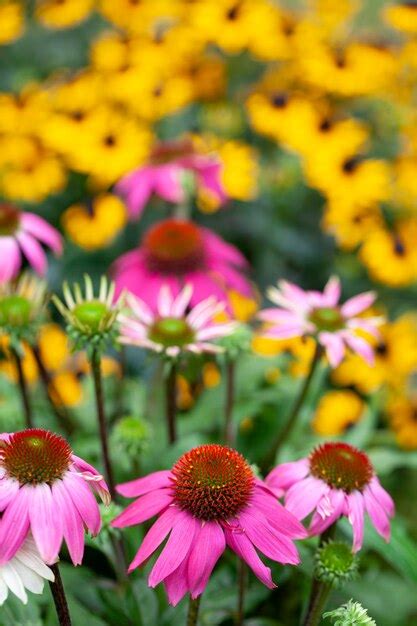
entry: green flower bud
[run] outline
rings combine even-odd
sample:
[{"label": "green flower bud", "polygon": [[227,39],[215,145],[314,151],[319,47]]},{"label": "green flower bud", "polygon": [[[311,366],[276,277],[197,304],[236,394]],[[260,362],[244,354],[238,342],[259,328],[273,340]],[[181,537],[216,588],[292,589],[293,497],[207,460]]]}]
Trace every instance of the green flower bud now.
[{"label": "green flower bud", "polygon": [[126,454],[132,459],[141,454],[148,446],[151,434],[149,426],[142,418],[135,416],[125,416],[118,421],[113,430],[112,437],[116,448],[119,448],[122,454]]},{"label": "green flower bud", "polygon": [[334,587],[340,587],[357,576],[358,570],[359,558],[353,553],[348,545],[342,542],[330,540],[318,548],[315,558],[315,577],[320,581],[325,582]]},{"label": "green flower bud", "polygon": [[362,607],[360,603],[349,600],[350,601],[346,604],[333,611],[327,612],[322,616],[325,618],[331,618],[333,626],[377,626],[375,621],[367,614],[367,610]]}]

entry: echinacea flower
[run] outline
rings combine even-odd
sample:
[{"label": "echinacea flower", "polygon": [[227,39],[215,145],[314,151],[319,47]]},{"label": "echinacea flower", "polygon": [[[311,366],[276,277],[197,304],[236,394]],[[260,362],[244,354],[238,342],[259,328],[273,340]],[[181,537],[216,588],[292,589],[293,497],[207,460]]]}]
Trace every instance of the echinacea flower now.
[{"label": "echinacea flower", "polygon": [[353,528],[353,551],[357,551],[362,547],[364,528],[364,517],[366,512],[377,532],[388,542],[390,535],[390,518],[394,513],[394,505],[390,496],[380,484],[370,460],[365,453],[346,443],[332,443],[328,442],[315,448],[309,457],[298,461],[281,464],[271,471],[265,480],[266,484],[279,495],[285,495],[285,507],[301,521],[313,512],[310,528],[310,535],[321,534],[341,517],[346,516]]},{"label": "echinacea flower", "polygon": [[43,561],[40,556],[33,538],[29,535],[22,546],[10,560],[0,565],[0,607],[5,602],[10,591],[15,595],[25,604],[28,602],[28,598],[27,591],[37,594],[42,594],[45,580],[52,582],[54,581],[54,575],[52,571]]},{"label": "echinacea flower", "polygon": [[62,253],[62,242],[60,234],[46,220],[35,214],[27,212],[20,212],[18,208],[10,204],[2,203],[0,207],[0,254],[1,258],[0,269],[0,283],[13,279],[18,274],[22,264],[22,255],[27,259],[29,263],[38,274],[45,274],[47,267],[47,258],[41,244],[47,245],[56,255]]},{"label": "echinacea flower", "polygon": [[166,219],[155,224],[145,233],[141,246],[124,254],[116,260],[114,271],[117,293],[125,289],[133,293],[147,302],[151,307],[155,306],[160,287],[167,283],[175,296],[186,282],[193,285],[192,306],[212,295],[223,301],[228,301],[228,290],[233,289],[246,296],[254,295],[251,285],[242,273],[249,265],[239,250],[208,229],[197,225],[190,221],[177,219]]},{"label": "echinacea flower", "polygon": [[105,503],[109,503],[109,491],[101,475],[89,464],[75,455],[66,440],[58,435],[42,429],[29,429],[19,432],[0,435],[0,509],[3,513],[0,522],[0,564],[6,563],[15,556],[31,532],[43,562],[53,564],[57,559],[63,540],[65,540],[74,565],[81,564],[83,556],[85,528],[93,535],[98,534],[101,524],[99,508],[91,489],[97,492]]},{"label": "echinacea flower", "polygon": [[270,288],[268,293],[269,299],[279,307],[266,309],[258,313],[258,318],[267,323],[268,327],[262,332],[263,336],[275,339],[285,339],[303,336],[314,336],[325,349],[330,364],[333,368],[339,365],[345,354],[346,346],[364,358],[369,364],[373,363],[374,353],[370,344],[357,334],[357,330],[364,331],[375,337],[379,336],[377,327],[383,320],[377,317],[357,317],[374,303],[376,296],[373,292],[362,293],[347,300],[343,305],[339,304],[341,289],[340,280],[336,277],[332,277],[326,285],[323,292],[313,291],[306,291],[294,284],[286,281],[279,281],[278,288]]},{"label": "echinacea flower", "polygon": [[34,323],[42,312],[46,304],[46,282],[36,276],[25,272],[18,279],[0,283],[0,332],[4,331],[8,332],[19,327],[22,328]]},{"label": "echinacea flower", "polygon": [[113,521],[113,526],[120,528],[142,523],[157,515],[157,519],[146,535],[129,569],[131,571],[140,566],[168,539],[149,575],[148,583],[151,588],[164,581],[170,604],[176,605],[188,591],[194,599],[204,591],[215,565],[227,546],[248,564],[260,581],[270,588],[274,587],[270,570],[259,558],[257,550],[275,561],[295,565],[299,563],[299,556],[292,539],[305,537],[305,530],[297,519],[281,505],[263,482],[255,477],[246,460],[236,450],[216,444],[198,446],[184,454],[170,470],[157,472],[118,486],[117,491],[125,497],[139,497]]},{"label": "echinacea flower", "polygon": [[126,296],[126,301],[131,310],[131,315],[120,315],[120,339],[122,343],[135,345],[174,357],[185,351],[194,353],[209,352],[219,352],[223,349],[210,342],[216,339],[230,334],[237,327],[234,322],[214,323],[214,317],[225,309],[225,303],[217,301],[214,297],[207,298],[194,307],[188,310],[193,291],[192,285],[186,285],[174,299],[169,286],[162,286],[158,295],[157,307],[155,312],[143,301],[130,294]]},{"label": "echinacea flower", "polygon": [[226,199],[226,195],[221,182],[222,163],[215,155],[198,154],[190,140],[178,141],[161,143],[155,146],[150,158],[149,164],[141,167],[123,177],[117,185],[116,189],[126,202],[130,217],[139,218],[153,193],[169,202],[177,204],[184,202],[187,193],[185,181],[187,172],[194,175],[197,188],[201,188],[203,192],[219,205],[223,204]]}]

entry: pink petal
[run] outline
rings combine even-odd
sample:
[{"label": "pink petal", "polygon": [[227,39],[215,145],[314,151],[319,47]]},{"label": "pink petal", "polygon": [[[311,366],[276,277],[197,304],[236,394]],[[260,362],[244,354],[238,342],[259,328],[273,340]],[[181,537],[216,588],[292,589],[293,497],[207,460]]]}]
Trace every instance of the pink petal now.
[{"label": "pink petal", "polygon": [[67,472],[63,479],[63,484],[73,504],[78,511],[85,525],[92,535],[97,535],[101,526],[100,512],[96,501],[91,491],[83,478],[72,472]]},{"label": "pink petal", "polygon": [[16,240],[12,237],[8,237],[0,236],[0,253],[1,257],[0,270],[0,283],[9,281],[16,276],[19,271],[21,264],[21,254]]},{"label": "pink petal", "polygon": [[341,286],[340,279],[336,276],[332,276],[327,283],[324,289],[323,295],[325,304],[323,306],[330,307],[335,307],[338,303],[340,298],[341,292]]},{"label": "pink petal", "polygon": [[45,274],[47,266],[47,261],[45,253],[37,240],[26,232],[18,232],[17,239],[24,254],[35,271],[41,275]]},{"label": "pink petal", "polygon": [[29,517],[28,513],[29,501],[27,489],[21,488],[6,509],[0,521],[0,564],[4,564],[12,558],[20,548],[26,539],[29,529]]},{"label": "pink petal", "polygon": [[272,527],[276,530],[292,539],[300,539],[305,538],[308,534],[306,530],[296,517],[274,498],[267,495],[262,495],[257,493],[251,503],[262,512]]},{"label": "pink petal", "polygon": [[252,543],[248,538],[245,533],[225,528],[226,543],[240,558],[246,562],[260,581],[269,588],[273,590],[276,586],[272,580],[271,569],[265,566],[258,556]]},{"label": "pink petal", "polygon": [[374,363],[374,352],[372,346],[364,339],[353,334],[346,330],[343,335],[347,345],[355,352],[361,356],[371,367]]},{"label": "pink petal", "polygon": [[347,496],[348,519],[353,529],[353,551],[356,552],[362,547],[364,530],[364,499],[362,494],[358,491],[354,491]]},{"label": "pink petal", "polygon": [[142,565],[160,545],[164,540],[172,528],[178,511],[177,507],[169,507],[161,515],[152,526],[144,538],[141,545],[129,567],[129,572]]},{"label": "pink petal", "polygon": [[269,558],[284,564],[290,564],[297,565],[300,561],[297,550],[291,540],[284,535],[279,533],[269,525],[264,515],[252,507],[248,507],[239,513],[239,521],[249,539],[255,546],[259,550]]},{"label": "pink petal", "polygon": [[387,514],[379,502],[375,498],[368,486],[367,485],[363,493],[365,508],[377,532],[387,541],[389,541],[390,535],[390,523]]},{"label": "pink petal", "polygon": [[188,560],[186,557],[176,570],[169,575],[164,580],[164,584],[170,605],[176,606],[179,602],[189,590],[187,574],[188,564]]},{"label": "pink petal", "polygon": [[296,482],[297,482],[304,478],[309,473],[309,463],[308,459],[302,459],[297,461],[280,464],[267,475],[265,479],[266,484],[274,489],[286,490]]},{"label": "pink petal", "polygon": [[330,502],[330,510],[328,506],[328,516],[323,517],[323,507],[321,507],[320,512],[315,512],[313,516],[309,530],[311,535],[317,535],[323,532],[342,516],[345,500],[345,495],[343,491],[333,489],[326,495],[326,499]]},{"label": "pink petal", "polygon": [[355,296],[349,299],[342,305],[341,310],[342,315],[346,318],[352,317],[364,311],[370,307],[374,302],[376,298],[376,294],[373,292],[366,292]]},{"label": "pink petal", "polygon": [[139,524],[147,520],[156,515],[169,506],[173,501],[171,489],[165,488],[150,492],[139,498],[128,506],[124,511],[113,520],[111,525],[118,528]]},{"label": "pink petal", "polygon": [[345,354],[345,347],[342,338],[337,334],[332,333],[328,332],[321,332],[319,335],[319,340],[321,344],[325,347],[327,357],[331,366],[331,367],[335,368],[339,365],[343,358]]},{"label": "pink petal", "polygon": [[205,228],[201,228],[202,233],[205,246],[208,255],[214,259],[218,258],[220,259],[238,267],[247,267],[248,263],[243,254],[234,246],[228,243],[210,230]]},{"label": "pink petal", "polygon": [[172,305],[171,312],[172,316],[177,317],[183,317],[192,297],[193,289],[192,285],[188,283],[182,290],[178,295]]},{"label": "pink petal", "polygon": [[52,486],[52,496],[56,504],[56,510],[61,518],[63,527],[63,535],[67,545],[72,561],[74,565],[81,565],[84,552],[84,532],[83,521],[80,515],[61,480],[56,480]]},{"label": "pink petal", "polygon": [[127,205],[130,218],[136,218],[140,217],[152,193],[153,181],[152,176],[152,172],[150,168],[142,168],[123,177],[115,187],[116,192],[123,197]]},{"label": "pink petal", "polygon": [[32,534],[42,559],[48,564],[52,564],[57,560],[63,537],[63,519],[53,499],[50,486],[46,484],[39,484],[35,486],[26,486],[28,494],[29,512],[30,525]]},{"label": "pink petal", "polygon": [[279,339],[286,339],[291,338],[298,337],[303,335],[305,331],[305,327],[299,324],[297,325],[284,325],[272,327],[265,330],[261,332],[261,336],[266,338]]},{"label": "pink petal", "polygon": [[184,201],[185,195],[182,183],[182,178],[184,169],[174,164],[169,164],[164,166],[160,166],[154,169],[154,189],[156,194],[167,201],[178,204]]},{"label": "pink petal", "polygon": [[[99,496],[106,505],[110,503],[110,495],[108,486],[100,473],[91,465],[76,455],[72,454],[71,458],[74,464],[73,468],[76,468],[83,473],[90,486]],[[100,476],[100,480],[96,479]]]},{"label": "pink petal", "polygon": [[7,477],[0,480],[0,511],[3,511],[16,496],[19,489],[19,481]]},{"label": "pink petal", "polygon": [[166,544],[149,575],[148,583],[150,587],[154,587],[176,570],[188,554],[195,534],[199,529],[200,522],[188,513],[182,511],[177,513],[174,526]]},{"label": "pink petal", "polygon": [[170,470],[162,470],[150,474],[144,477],[140,478],[121,484],[116,487],[116,491],[125,497],[137,497],[145,494],[151,491],[162,488],[172,486],[172,475]]},{"label": "pink petal", "polygon": [[217,522],[208,521],[204,523],[198,533],[196,533],[188,559],[188,579],[192,598],[199,596],[204,590],[207,584],[211,574],[218,560],[226,548],[226,542],[223,530]]},{"label": "pink petal", "polygon": [[276,308],[267,308],[257,313],[256,317],[262,321],[274,324],[282,324],[287,326],[296,325],[300,325],[300,315],[294,311],[289,311],[284,309]]},{"label": "pink petal", "polygon": [[316,506],[323,495],[328,493],[329,489],[328,485],[322,481],[311,476],[308,477],[294,484],[287,492],[285,498],[285,506],[290,512],[294,514],[297,519],[301,520],[311,513]]},{"label": "pink petal", "polygon": [[391,497],[388,492],[384,489],[380,483],[378,478],[375,475],[371,480],[369,484],[369,488],[375,498],[385,510],[389,517],[393,517],[395,510],[395,506],[393,501]]},{"label": "pink petal", "polygon": [[213,163],[208,163],[203,167],[199,167],[197,174],[198,185],[206,189],[214,195],[219,203],[223,204],[227,197],[224,189],[221,183],[221,175],[223,167],[220,162],[211,162]]},{"label": "pink petal", "polygon": [[23,213],[21,217],[21,225],[23,226],[23,230],[31,235],[49,247],[54,252],[58,254],[62,253],[62,238],[58,231],[53,227],[44,219],[37,215],[32,213]]}]

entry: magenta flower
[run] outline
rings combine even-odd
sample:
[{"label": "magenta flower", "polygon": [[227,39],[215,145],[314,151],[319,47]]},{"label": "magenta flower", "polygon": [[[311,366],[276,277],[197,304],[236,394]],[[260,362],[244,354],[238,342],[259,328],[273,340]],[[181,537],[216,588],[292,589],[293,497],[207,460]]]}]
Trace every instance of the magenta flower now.
[{"label": "magenta flower", "polygon": [[211,231],[186,220],[168,219],[157,223],[146,232],[140,247],[119,257],[114,266],[114,275],[118,294],[126,289],[141,298],[151,307],[155,309],[160,288],[166,283],[176,297],[185,283],[189,283],[193,286],[192,305],[214,295],[220,301],[227,301],[227,289],[233,289],[249,297],[252,293],[251,283],[241,273],[248,265],[242,254],[233,246],[227,243]]},{"label": "magenta flower", "polygon": [[390,496],[382,487],[366,454],[349,444],[329,442],[317,447],[309,457],[295,462],[281,464],[271,471],[264,481],[278,496],[285,495],[285,507],[301,521],[313,512],[310,528],[310,535],[321,534],[342,516],[346,516],[353,527],[353,551],[357,551],[363,546],[364,518],[366,512],[377,532],[388,542],[390,535],[390,518],[394,513],[394,505]]},{"label": "magenta flower", "polygon": [[344,357],[346,346],[364,358],[372,366],[374,359],[374,353],[370,344],[357,334],[356,330],[362,330],[378,338],[377,326],[384,320],[377,317],[370,317],[362,318],[357,316],[371,306],[375,300],[376,295],[372,292],[362,293],[346,301],[343,305],[339,305],[341,290],[340,280],[336,277],[332,277],[326,285],[323,292],[313,291],[305,291],[296,285],[285,281],[279,281],[278,288],[270,288],[268,296],[271,301],[278,305],[278,308],[265,309],[258,314],[258,318],[269,324],[262,336],[278,339],[284,339],[307,335],[313,335],[325,349],[331,367],[337,367]]},{"label": "magenta flower", "polygon": [[5,282],[15,277],[19,273],[22,263],[22,253],[37,273],[44,275],[47,268],[47,259],[41,244],[44,244],[57,254],[62,253],[62,241],[59,232],[42,218],[35,214],[27,212],[21,212],[15,207],[9,204],[0,204],[0,255],[2,260],[0,264],[0,282]]},{"label": "magenta flower", "polygon": [[101,521],[99,509],[90,487],[98,493],[104,502],[109,503],[110,498],[108,488],[102,477],[92,466],[73,454],[69,444],[60,436],[42,429],[30,429],[0,436],[0,510],[3,514],[0,520],[0,565],[7,562],[18,552],[31,532],[43,562],[53,564],[57,559],[64,538],[74,565],[81,564],[84,550],[84,528],[88,529],[94,536],[100,531]]},{"label": "magenta flower", "polygon": [[168,539],[149,575],[148,583],[152,588],[164,581],[170,604],[176,605],[188,591],[194,599],[204,591],[215,565],[227,546],[248,564],[260,581],[270,588],[274,587],[270,570],[259,558],[257,550],[277,562],[297,565],[300,559],[292,539],[306,537],[305,530],[292,514],[279,504],[274,495],[262,481],[256,478],[246,460],[235,450],[217,444],[201,445],[184,454],[170,471],[160,471],[118,486],[117,491],[127,497],[139,497],[113,521],[113,526],[120,528],[142,523],[157,515],[157,519],[146,535],[129,569],[131,571],[140,566]]},{"label": "magenta flower", "polygon": [[121,343],[135,345],[166,354],[171,357],[176,357],[182,352],[200,353],[205,352],[215,353],[223,349],[210,342],[216,339],[230,334],[236,327],[236,322],[215,323],[213,317],[224,310],[225,304],[212,297],[202,301],[186,313],[189,306],[193,291],[192,285],[186,285],[175,299],[172,295],[169,286],[161,286],[158,296],[156,312],[152,311],[144,301],[138,299],[131,294],[127,294],[126,301],[131,310],[130,315],[119,315]]},{"label": "magenta flower", "polygon": [[137,169],[123,177],[116,186],[116,190],[125,200],[131,218],[139,218],[153,193],[170,203],[179,204],[184,202],[186,195],[185,176],[189,171],[194,175],[196,186],[206,194],[218,205],[223,204],[227,198],[221,182],[221,176],[222,164],[215,155],[204,155],[197,152],[189,140],[184,141],[164,142],[156,146],[151,157],[149,165]]}]

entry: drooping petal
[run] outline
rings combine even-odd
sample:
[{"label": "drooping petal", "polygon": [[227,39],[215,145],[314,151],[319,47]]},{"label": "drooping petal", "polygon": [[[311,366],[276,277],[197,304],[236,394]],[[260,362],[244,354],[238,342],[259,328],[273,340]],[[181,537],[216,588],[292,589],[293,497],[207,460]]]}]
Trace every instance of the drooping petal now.
[{"label": "drooping petal", "polygon": [[305,538],[308,534],[306,530],[299,520],[277,500],[266,494],[256,493],[252,501],[253,506],[261,511],[267,519],[270,525],[281,533],[293,539],[300,539]]},{"label": "drooping petal", "polygon": [[308,476],[308,477],[290,487],[285,496],[285,506],[290,512],[294,514],[297,519],[302,520],[314,510],[322,496],[330,491],[326,483],[312,476]]},{"label": "drooping petal", "polygon": [[295,483],[307,476],[309,469],[309,463],[308,459],[302,459],[297,461],[280,464],[275,468],[266,476],[265,481],[266,484],[274,489],[282,490],[286,490]]},{"label": "drooping petal", "polygon": [[52,495],[56,503],[56,508],[62,520],[63,530],[63,535],[67,545],[72,561],[74,565],[81,565],[84,552],[84,532],[83,521],[78,511],[64,486],[62,480],[57,480],[52,486]]},{"label": "drooping petal", "polygon": [[374,351],[371,345],[364,339],[346,330],[343,335],[347,345],[355,352],[361,356],[368,364],[372,366],[374,362]]},{"label": "drooping petal", "polygon": [[23,252],[30,264],[38,274],[43,275],[45,274],[47,266],[47,259],[45,253],[37,240],[29,234],[25,232],[19,232],[16,237]]},{"label": "drooping petal", "polygon": [[17,480],[10,478],[6,477],[0,480],[0,511],[4,510],[16,495],[19,489],[19,483]]},{"label": "drooping petal", "polygon": [[177,569],[167,576],[164,580],[164,584],[170,605],[176,606],[189,590],[188,577],[187,579],[188,559],[185,558],[178,567]]},{"label": "drooping petal", "polygon": [[198,533],[196,533],[188,559],[188,579],[192,598],[199,596],[204,590],[208,582],[210,576],[218,560],[226,548],[226,542],[224,532],[220,525],[215,521],[207,521],[202,526]]},{"label": "drooping petal", "polygon": [[63,479],[64,486],[71,499],[73,504],[76,508],[89,532],[93,535],[97,535],[101,527],[101,520],[99,508],[94,496],[83,478],[72,472],[67,472]]},{"label": "drooping petal", "polygon": [[388,516],[386,512],[379,502],[377,501],[368,485],[363,492],[363,496],[366,510],[377,532],[387,541],[389,541],[390,535],[390,524]]},{"label": "drooping petal", "polygon": [[29,529],[29,513],[28,515],[29,501],[27,489],[21,488],[6,509],[0,521],[0,564],[6,563],[13,557],[23,544],[27,536]]},{"label": "drooping petal", "polygon": [[62,238],[59,232],[46,221],[46,220],[35,214],[26,212],[21,214],[21,224],[24,230],[37,239],[48,246],[51,250],[57,254],[62,253]]},{"label": "drooping petal", "polygon": [[152,554],[160,545],[164,540],[173,527],[178,510],[176,507],[168,507],[155,522],[145,536],[139,549],[129,567],[129,572],[141,566]]},{"label": "drooping petal", "polygon": [[272,579],[271,571],[260,559],[252,543],[246,535],[245,533],[225,528],[226,543],[240,558],[244,560],[261,582],[269,588],[272,589],[276,587]]},{"label": "drooping petal", "polygon": [[137,497],[145,494],[151,491],[162,488],[172,486],[172,473],[168,470],[162,470],[150,474],[144,477],[140,478],[116,486],[116,491],[125,497]]},{"label": "drooping petal", "polygon": [[362,494],[358,491],[354,491],[347,496],[348,519],[353,529],[353,551],[356,552],[362,547],[364,530],[364,499]]},{"label": "drooping petal", "polygon": [[319,339],[320,343],[324,346],[326,350],[326,354],[328,358],[330,365],[334,368],[338,367],[343,358],[345,354],[345,347],[342,339],[337,333],[323,332],[319,333]]},{"label": "drooping petal", "polygon": [[290,564],[297,565],[300,561],[298,553],[293,542],[284,535],[280,534],[269,525],[264,515],[252,507],[248,507],[239,513],[239,520],[247,536],[254,545],[259,550],[269,558],[284,564]]},{"label": "drooping petal", "polygon": [[395,510],[395,506],[393,501],[391,497],[388,492],[384,489],[380,483],[378,478],[375,475],[371,480],[369,484],[369,488],[377,501],[378,501],[387,513],[389,517],[393,517]]},{"label": "drooping petal", "polygon": [[57,560],[63,537],[63,524],[62,513],[56,505],[53,499],[50,486],[46,484],[40,484],[33,486],[26,485],[28,494],[30,527],[34,539],[42,559],[48,564],[52,564]]},{"label": "drooping petal", "polygon": [[139,498],[128,506],[124,511],[113,520],[112,526],[119,528],[139,524],[158,514],[172,503],[173,499],[172,494],[170,489],[164,488],[146,494]]},{"label": "drooping petal", "polygon": [[342,516],[346,497],[342,490],[333,489],[326,495],[326,499],[330,502],[330,506],[325,507],[329,516],[323,516],[324,510],[322,509],[318,512],[314,513],[310,526],[309,531],[311,535],[317,535],[323,532]]},{"label": "drooping petal", "polygon": [[18,274],[21,264],[21,256],[18,244],[14,237],[4,237],[0,237],[0,253],[1,257],[0,270],[0,283],[9,281]]}]

